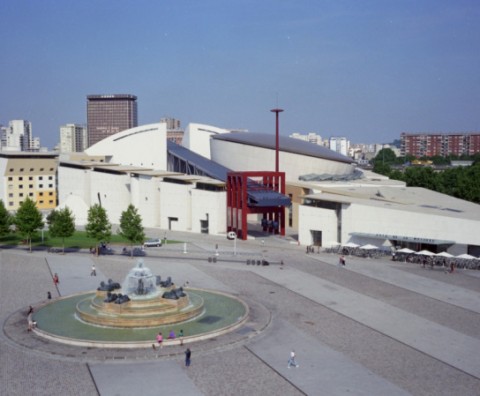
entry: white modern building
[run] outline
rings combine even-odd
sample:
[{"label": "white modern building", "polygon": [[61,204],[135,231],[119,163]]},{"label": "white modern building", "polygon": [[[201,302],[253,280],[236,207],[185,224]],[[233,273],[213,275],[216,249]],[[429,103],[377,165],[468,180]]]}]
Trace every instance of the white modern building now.
[{"label": "white modern building", "polygon": [[[238,171],[275,170],[275,136],[269,134],[253,133],[232,133],[213,136],[210,142],[211,146],[211,159],[229,169]],[[340,154],[333,152],[327,148],[299,140],[280,136],[279,141],[280,150],[279,155],[279,161],[281,165],[281,171],[286,173],[286,181],[296,181],[301,177],[313,174],[348,175],[354,173],[355,167],[352,160]]]},{"label": "white modern building", "polygon": [[206,158],[211,158],[211,152],[210,145],[211,137],[217,135],[230,133],[230,130],[207,125],[204,124],[190,123],[187,127],[184,133],[182,144],[184,147]]},{"label": "white modern building", "polygon": [[201,176],[186,175],[176,172],[167,171],[166,123],[157,123],[138,127],[115,134],[88,148],[84,157],[76,156],[72,158],[61,156],[59,163],[59,201],[61,207],[67,206],[72,210],[79,225],[86,224],[88,209],[94,204],[100,204],[106,208],[111,223],[118,224],[122,212],[131,204],[137,207],[143,219],[143,225],[147,227],[218,234],[225,231],[226,212],[218,209],[225,206],[224,182]]},{"label": "white modern building", "polygon": [[126,130],[107,137],[87,149],[85,153],[92,156],[98,155],[107,157],[107,162],[125,165],[165,170],[167,162],[167,154],[166,123],[155,123],[141,126]]},{"label": "white modern building", "polygon": [[427,249],[435,252],[446,250],[455,255],[468,252],[480,256],[480,237],[476,231],[480,224],[480,205],[458,199],[423,188],[406,187],[403,182],[384,179],[370,172],[364,179],[342,182],[297,183],[296,186],[304,189],[303,203],[299,208],[299,239],[302,244],[315,244],[325,246],[344,245],[350,241],[359,245],[372,244],[389,251],[391,247],[407,247],[417,250]]},{"label": "white modern building", "polygon": [[[275,167],[275,135],[243,132],[231,133],[224,129],[198,124],[190,124],[186,129],[184,148],[166,142],[166,123],[146,125],[121,132],[105,139],[87,149],[84,156],[60,157],[58,171],[58,195],[60,206],[68,206],[74,213],[78,224],[85,224],[89,207],[97,202],[105,207],[112,223],[118,223],[121,214],[131,203],[137,207],[146,227],[216,234],[226,234],[226,203],[225,176],[228,171],[273,171]],[[296,139],[280,137],[279,144],[280,171],[285,172],[287,193],[292,203],[285,213],[289,226],[298,231],[298,242],[303,245],[333,246],[350,242],[374,244],[388,249],[392,246],[413,246],[437,251],[446,249],[453,254],[466,253],[480,255],[480,206],[421,188],[406,188],[403,182],[393,181],[380,175],[357,170],[351,159],[326,148]],[[181,163],[185,170],[179,171],[171,168],[175,163]]]}]

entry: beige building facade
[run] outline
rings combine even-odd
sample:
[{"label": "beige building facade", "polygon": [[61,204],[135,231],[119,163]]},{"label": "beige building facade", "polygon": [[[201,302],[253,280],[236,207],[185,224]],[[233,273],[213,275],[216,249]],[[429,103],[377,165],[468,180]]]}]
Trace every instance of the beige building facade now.
[{"label": "beige building facade", "polygon": [[49,210],[54,209],[57,205],[57,182],[56,178],[58,158],[56,154],[32,153],[8,152],[2,152],[0,155],[0,174],[2,179],[0,185],[0,197],[3,201],[7,210],[12,211],[16,211],[27,197],[36,202],[36,205],[39,210]]}]

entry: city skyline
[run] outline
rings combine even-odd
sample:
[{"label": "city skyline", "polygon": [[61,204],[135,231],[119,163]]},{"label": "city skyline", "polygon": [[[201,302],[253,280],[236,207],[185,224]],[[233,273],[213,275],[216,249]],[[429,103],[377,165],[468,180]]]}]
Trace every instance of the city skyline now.
[{"label": "city skyline", "polygon": [[183,125],[193,122],[274,134],[275,124],[270,109],[279,107],[285,110],[280,117],[281,135],[315,132],[323,136],[346,136],[351,142],[387,143],[399,138],[401,133],[472,132],[480,130],[477,106],[480,95],[478,69],[480,65],[480,28],[476,22],[480,14],[480,4],[472,0],[413,2],[354,1],[280,2],[269,0],[258,2],[248,0],[225,3],[218,0],[197,3],[188,1],[155,3],[149,1],[123,2],[16,2],[8,0],[0,3],[0,9],[4,22],[0,28],[2,57],[0,79],[3,94],[0,100],[0,124],[19,118],[32,122],[32,134],[41,138],[42,145],[51,148],[58,143],[60,126],[71,123],[87,124],[86,96],[90,94],[114,94],[128,92],[138,97],[138,125],[156,122],[165,117],[180,119]]}]

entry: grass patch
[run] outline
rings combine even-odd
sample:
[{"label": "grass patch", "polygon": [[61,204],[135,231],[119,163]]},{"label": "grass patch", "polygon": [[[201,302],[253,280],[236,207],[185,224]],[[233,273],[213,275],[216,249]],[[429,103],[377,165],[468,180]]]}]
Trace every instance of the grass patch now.
[{"label": "grass patch", "polygon": [[[94,239],[88,238],[85,231],[76,231],[73,236],[69,238],[65,238],[65,248],[83,249],[87,249],[96,245],[96,241]],[[36,236],[32,237],[32,246],[35,247],[63,247],[63,242],[62,238],[55,238],[51,237],[48,231],[43,231],[43,241],[41,231]],[[25,238],[15,233],[12,233],[0,238],[0,245],[19,246],[27,246]],[[117,234],[112,234],[112,236],[109,245],[117,245],[130,246],[129,241]],[[181,241],[174,241],[168,240],[166,244],[179,243]]]}]

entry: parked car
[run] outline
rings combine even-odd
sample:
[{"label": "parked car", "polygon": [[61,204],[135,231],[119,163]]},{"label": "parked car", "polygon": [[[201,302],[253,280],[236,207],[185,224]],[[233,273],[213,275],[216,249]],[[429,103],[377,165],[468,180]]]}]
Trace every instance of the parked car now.
[{"label": "parked car", "polygon": [[98,248],[98,254],[101,255],[113,255],[115,253],[113,249],[109,248],[110,247],[100,245]]},{"label": "parked car", "polygon": [[156,238],[157,239],[149,239],[144,242],[144,246],[147,247],[158,247],[162,246],[162,243],[160,239]]},{"label": "parked car", "polygon": [[125,256],[130,256],[141,257],[146,256],[146,252],[141,248],[138,247],[134,247],[133,249],[133,253],[132,255],[132,250],[124,247],[121,254]]}]

